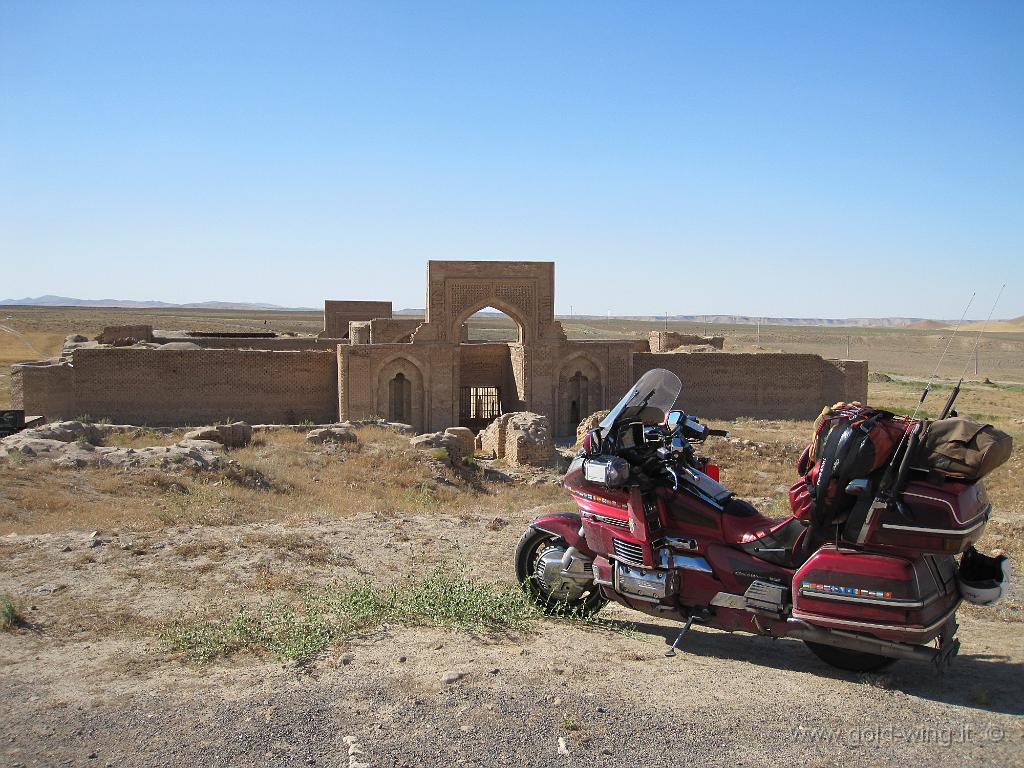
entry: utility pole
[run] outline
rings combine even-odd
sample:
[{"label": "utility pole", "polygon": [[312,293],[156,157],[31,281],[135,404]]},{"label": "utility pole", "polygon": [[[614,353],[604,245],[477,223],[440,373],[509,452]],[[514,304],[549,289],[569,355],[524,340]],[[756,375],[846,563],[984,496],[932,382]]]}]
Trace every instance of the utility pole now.
[{"label": "utility pole", "polygon": [[851,340],[852,336],[848,335],[847,340],[846,354],[846,358],[845,359],[849,360],[850,358],[850,352]]},{"label": "utility pole", "polygon": [[979,373],[979,346],[976,345],[975,350],[975,376],[977,377]]},{"label": "utility pole", "polygon": [[669,317],[668,310],[666,310],[665,313],[665,330],[667,333],[668,329],[668,321]]},{"label": "utility pole", "polygon": [[760,347],[760,334],[761,318],[758,318],[757,323],[757,327],[756,346]]}]

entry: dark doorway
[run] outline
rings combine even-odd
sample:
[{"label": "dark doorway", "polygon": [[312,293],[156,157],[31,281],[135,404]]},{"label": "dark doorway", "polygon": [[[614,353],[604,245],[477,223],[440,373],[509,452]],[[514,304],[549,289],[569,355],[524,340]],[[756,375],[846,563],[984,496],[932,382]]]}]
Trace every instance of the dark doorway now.
[{"label": "dark doorway", "polygon": [[501,405],[500,392],[497,387],[483,387],[465,386],[460,388],[460,399],[459,420],[460,426],[468,427],[475,432],[485,428],[495,418],[501,414]]},{"label": "dark doorway", "polygon": [[568,381],[569,388],[570,416],[571,427],[575,429],[584,416],[591,414],[589,398],[589,380],[581,371],[577,371]]},{"label": "dark doorway", "polygon": [[389,408],[388,419],[393,422],[408,423],[411,419],[412,414],[411,401],[412,386],[410,381],[400,371],[389,383]]}]

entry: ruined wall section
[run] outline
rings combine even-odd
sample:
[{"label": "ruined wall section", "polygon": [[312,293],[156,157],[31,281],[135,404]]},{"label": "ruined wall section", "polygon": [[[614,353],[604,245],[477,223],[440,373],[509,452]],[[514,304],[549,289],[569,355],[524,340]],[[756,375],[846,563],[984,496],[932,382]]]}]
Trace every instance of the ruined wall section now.
[{"label": "ruined wall section", "polygon": [[676,406],[695,415],[713,418],[733,418],[743,416],[760,418],[815,419],[823,406],[850,399],[849,394],[862,394],[861,401],[866,402],[867,364],[844,361],[841,366],[812,354],[738,354],[724,353],[702,354],[670,354],[640,353],[633,357],[635,378],[654,368],[663,368],[676,372],[684,385]]},{"label": "ruined wall section", "polygon": [[74,369],[65,362],[46,361],[12,365],[10,378],[12,409],[24,409],[26,416],[43,416],[47,420],[71,419],[82,414],[76,410],[73,383]]},{"label": "ruined wall section", "polygon": [[254,423],[334,422],[338,405],[336,359],[335,353],[314,351],[95,349],[78,349],[73,354],[73,411],[97,418],[110,418],[116,422],[164,426],[205,424],[225,420],[242,420]]},{"label": "ruined wall section", "polygon": [[411,335],[423,322],[423,318],[382,318],[369,321],[369,344],[411,343]]},{"label": "ruined wall section", "polygon": [[349,323],[353,321],[368,321],[379,318],[392,318],[392,301],[346,301],[326,300],[324,311],[324,331],[320,335],[325,338],[339,339],[347,337],[349,330]]},{"label": "ruined wall section", "polygon": [[672,351],[687,346],[707,345],[720,350],[724,348],[724,336],[705,336],[693,334],[685,334],[668,331],[650,331],[649,336],[649,351],[655,353]]}]

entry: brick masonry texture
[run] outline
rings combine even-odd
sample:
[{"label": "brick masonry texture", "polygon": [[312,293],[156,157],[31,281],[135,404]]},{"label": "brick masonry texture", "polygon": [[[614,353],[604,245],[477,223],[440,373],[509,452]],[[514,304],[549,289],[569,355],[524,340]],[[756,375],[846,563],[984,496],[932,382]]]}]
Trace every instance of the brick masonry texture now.
[{"label": "brick masonry texture", "polygon": [[[686,353],[678,348],[710,339],[658,331],[643,340],[569,341],[554,314],[554,264],[550,262],[476,262],[430,261],[427,268],[428,289],[425,319],[393,318],[391,302],[325,301],[325,331],[319,337],[233,338],[188,338],[203,349],[84,348],[73,351],[73,365],[22,364],[11,369],[14,406],[49,419],[82,415],[153,425],[199,424],[230,419],[257,422],[321,422],[379,417],[411,424],[420,432],[434,432],[461,425],[460,394],[466,387],[497,387],[503,412],[528,411],[544,416],[556,436],[573,437],[580,418],[614,404],[641,373],[659,366],[677,372],[684,385],[679,407],[703,417],[814,418],[823,406],[842,400],[867,400],[867,363],[825,360],[815,355],[783,354]],[[520,326],[519,342],[465,342],[464,323],[474,313],[488,306],[504,311]],[[400,385],[408,395],[392,398],[392,388]]]},{"label": "brick masonry texture", "polygon": [[[25,403],[27,412],[41,411],[49,418],[88,415],[96,419],[109,418],[117,422],[165,426],[239,420],[255,423],[333,422],[337,416],[337,388],[336,357],[332,352],[300,351],[101,349],[76,349],[72,366],[53,366],[47,375],[53,377],[46,400],[36,401],[29,397]],[[58,382],[66,396],[63,400],[54,396],[53,390]],[[21,376],[39,373],[24,365]],[[70,403],[65,393],[70,389]]]}]

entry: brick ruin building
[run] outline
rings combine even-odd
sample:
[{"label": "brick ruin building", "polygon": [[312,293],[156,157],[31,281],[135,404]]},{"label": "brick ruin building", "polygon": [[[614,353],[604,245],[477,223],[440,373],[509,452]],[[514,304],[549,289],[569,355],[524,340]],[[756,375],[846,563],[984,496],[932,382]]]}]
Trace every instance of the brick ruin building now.
[{"label": "brick ruin building", "polygon": [[[107,329],[96,343],[70,336],[59,359],[12,366],[13,407],[52,419],[84,416],[151,425],[192,425],[230,419],[267,423],[332,422],[380,417],[413,425],[421,433],[458,425],[479,430],[501,413],[528,410],[547,416],[557,436],[571,436],[582,417],[613,404],[640,374],[655,367],[671,369],[684,381],[679,407],[704,417],[814,418],[824,404],[867,397],[867,363],[826,359],[811,354],[733,353],[722,351],[722,337],[707,338],[655,331],[645,340],[569,340],[554,314],[554,263],[546,262],[429,261],[425,317],[394,317],[390,301],[326,301],[323,332],[317,335],[163,333],[143,325]],[[469,340],[466,322],[478,311],[491,307],[508,315],[516,325],[517,339],[506,342]],[[695,342],[705,345],[702,353],[679,353]]]}]

